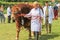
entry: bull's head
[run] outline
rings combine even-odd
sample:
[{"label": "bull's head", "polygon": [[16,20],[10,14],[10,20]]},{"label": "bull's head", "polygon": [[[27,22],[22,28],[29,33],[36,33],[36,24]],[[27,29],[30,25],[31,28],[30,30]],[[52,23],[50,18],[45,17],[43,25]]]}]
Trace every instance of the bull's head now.
[{"label": "bull's head", "polygon": [[18,16],[18,15],[21,16],[21,14],[28,14],[33,7],[34,6],[24,4],[20,5],[22,4],[18,5],[20,6],[16,5],[15,8],[13,6],[14,9],[12,10],[14,10],[13,15]]}]

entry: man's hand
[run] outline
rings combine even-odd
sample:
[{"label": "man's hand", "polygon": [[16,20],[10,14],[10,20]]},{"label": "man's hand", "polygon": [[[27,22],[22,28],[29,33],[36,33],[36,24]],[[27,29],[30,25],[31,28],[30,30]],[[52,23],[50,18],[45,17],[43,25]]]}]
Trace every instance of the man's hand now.
[{"label": "man's hand", "polygon": [[22,14],[19,16],[25,16],[27,14]]}]

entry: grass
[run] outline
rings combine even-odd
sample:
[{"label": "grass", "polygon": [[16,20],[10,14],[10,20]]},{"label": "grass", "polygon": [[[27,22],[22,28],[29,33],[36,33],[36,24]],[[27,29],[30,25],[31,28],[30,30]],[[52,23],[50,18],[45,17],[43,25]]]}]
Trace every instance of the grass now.
[{"label": "grass", "polygon": [[[9,25],[6,21],[6,24],[2,23],[2,25],[0,22],[0,40],[15,40],[16,34],[15,36],[16,32],[16,28],[15,23],[10,23]],[[59,20],[54,20],[52,24],[52,33],[50,34],[46,34],[45,28],[42,29],[42,34],[40,38],[38,39],[43,40],[60,40],[60,17]],[[27,29],[21,29],[20,35],[18,36],[20,36],[19,39],[22,40],[27,40],[28,38],[28,31],[25,30]]]}]

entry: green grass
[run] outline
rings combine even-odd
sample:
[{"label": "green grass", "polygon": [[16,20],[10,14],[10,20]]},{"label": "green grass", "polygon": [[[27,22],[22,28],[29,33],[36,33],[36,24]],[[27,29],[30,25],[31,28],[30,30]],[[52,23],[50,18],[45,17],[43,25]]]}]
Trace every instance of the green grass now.
[{"label": "green grass", "polygon": [[[15,40],[16,34],[15,36],[16,32],[16,27],[15,23],[10,23],[9,25],[6,21],[6,24],[2,23],[1,25],[0,23],[0,40]],[[42,29],[42,34],[40,38],[38,39],[43,40],[60,40],[60,17],[59,20],[54,20],[52,26],[52,33],[50,34],[46,34],[45,28]],[[22,40],[27,40],[28,38],[28,31],[25,30],[27,29],[21,29],[20,35],[18,36],[20,36],[19,39]]]}]

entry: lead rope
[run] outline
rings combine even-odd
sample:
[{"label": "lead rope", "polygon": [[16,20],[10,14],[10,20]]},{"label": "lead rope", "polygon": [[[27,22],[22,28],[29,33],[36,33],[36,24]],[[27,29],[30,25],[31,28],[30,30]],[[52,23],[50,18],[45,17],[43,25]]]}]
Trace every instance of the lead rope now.
[{"label": "lead rope", "polygon": [[22,20],[21,21],[22,23],[20,24],[24,25],[24,21],[22,16],[21,18]]},{"label": "lead rope", "polygon": [[22,25],[24,25],[24,20],[22,18]]}]

